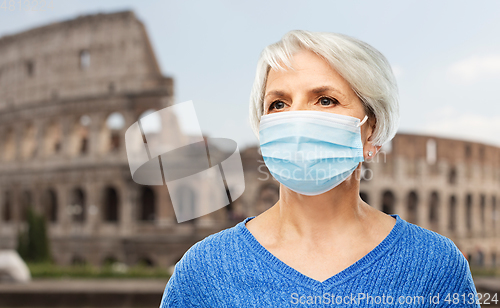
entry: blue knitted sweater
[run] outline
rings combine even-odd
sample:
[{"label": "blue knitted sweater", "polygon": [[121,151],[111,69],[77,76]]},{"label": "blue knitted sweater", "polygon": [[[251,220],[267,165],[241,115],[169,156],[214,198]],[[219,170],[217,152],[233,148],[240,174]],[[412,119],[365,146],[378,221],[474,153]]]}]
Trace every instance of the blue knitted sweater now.
[{"label": "blue knitted sweater", "polygon": [[249,217],[235,226],[209,236],[191,247],[176,265],[174,272],[167,284],[159,307],[276,307],[392,307],[480,307],[468,263],[464,256],[451,240],[434,232],[405,221],[396,214],[391,214],[397,222],[387,237],[376,247],[363,257],[347,268],[326,280],[321,282],[304,275],[281,261],[264,248],[246,228],[245,223],[255,217]]}]

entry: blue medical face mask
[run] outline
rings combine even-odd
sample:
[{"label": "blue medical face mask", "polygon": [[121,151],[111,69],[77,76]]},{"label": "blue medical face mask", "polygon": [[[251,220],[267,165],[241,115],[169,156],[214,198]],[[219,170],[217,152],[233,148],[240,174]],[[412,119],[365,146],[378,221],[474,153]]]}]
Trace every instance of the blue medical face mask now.
[{"label": "blue medical face mask", "polygon": [[278,181],[293,191],[305,195],[318,195],[328,191],[340,184],[356,169],[360,162],[364,161],[360,127],[367,119],[366,115],[361,123],[358,118],[321,111],[300,110],[274,113],[261,116],[259,137],[261,150],[264,161],[270,172]]}]

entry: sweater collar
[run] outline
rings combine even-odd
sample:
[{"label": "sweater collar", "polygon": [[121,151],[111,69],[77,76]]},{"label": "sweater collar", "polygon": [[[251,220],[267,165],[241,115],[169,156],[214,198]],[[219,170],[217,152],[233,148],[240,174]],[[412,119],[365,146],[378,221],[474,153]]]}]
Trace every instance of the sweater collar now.
[{"label": "sweater collar", "polygon": [[296,270],[283,262],[272,254],[258,242],[251,232],[247,228],[245,224],[256,216],[248,217],[236,225],[237,232],[252,252],[266,264],[274,270],[283,275],[287,278],[295,281],[299,284],[317,291],[322,288],[332,287],[352,278],[357,275],[387,253],[394,245],[402,235],[407,224],[398,214],[390,214],[390,216],[396,219],[396,223],[388,235],[377,246],[364,256],[353,264],[331,277],[322,282],[309,277]]}]

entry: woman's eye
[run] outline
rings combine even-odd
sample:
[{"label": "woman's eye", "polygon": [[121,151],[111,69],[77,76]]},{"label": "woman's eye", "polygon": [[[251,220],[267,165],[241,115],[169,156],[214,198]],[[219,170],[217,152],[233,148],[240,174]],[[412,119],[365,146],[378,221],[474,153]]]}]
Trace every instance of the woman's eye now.
[{"label": "woman's eye", "polygon": [[326,106],[339,104],[338,100],[327,97],[323,97],[320,99],[320,103],[322,106]]},{"label": "woman's eye", "polygon": [[276,109],[278,110],[281,109],[285,107],[285,103],[281,101],[276,101],[274,102],[270,105],[269,110]]}]

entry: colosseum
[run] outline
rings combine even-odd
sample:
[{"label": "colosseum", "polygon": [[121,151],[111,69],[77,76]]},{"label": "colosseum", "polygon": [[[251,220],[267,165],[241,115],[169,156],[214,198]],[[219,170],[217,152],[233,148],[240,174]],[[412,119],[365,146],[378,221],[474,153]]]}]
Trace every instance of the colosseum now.
[{"label": "colosseum", "polygon": [[[113,13],[83,16],[0,38],[0,147],[0,249],[16,249],[17,233],[26,228],[26,210],[31,207],[46,217],[52,255],[57,264],[89,263],[97,266],[114,260],[131,265],[141,262],[151,265],[168,267],[175,263],[191,245],[210,234],[231,226],[248,216],[257,215],[276,203],[279,195],[279,185],[269,174],[256,146],[241,151],[246,187],[244,194],[222,209],[191,221],[177,224],[168,191],[165,186],[148,186],[136,184],[132,179],[125,149],[124,131],[143,116],[174,104],[173,79],[162,75],[143,24],[129,11]],[[398,213],[403,219],[451,238],[474,265],[493,267],[498,265],[497,256],[500,252],[500,227],[497,203],[500,180],[500,148],[473,142],[399,133],[372,161],[364,163],[360,197],[371,205],[387,213]],[[186,193],[185,202],[207,202],[191,190]]]}]

